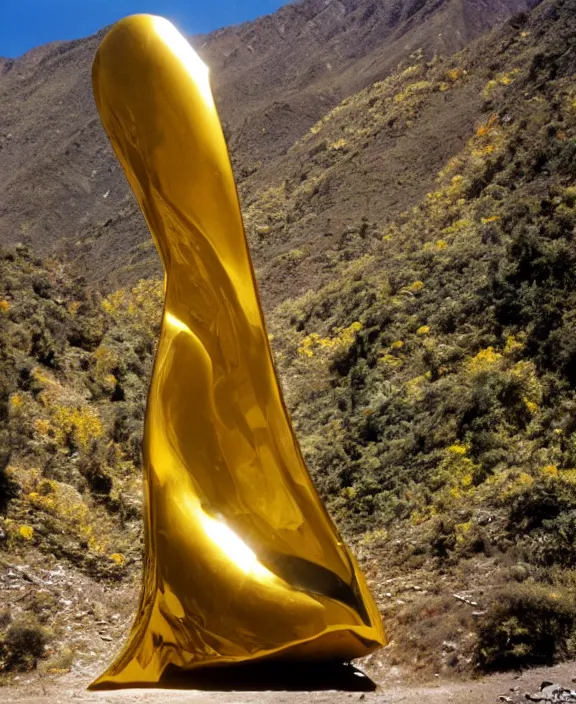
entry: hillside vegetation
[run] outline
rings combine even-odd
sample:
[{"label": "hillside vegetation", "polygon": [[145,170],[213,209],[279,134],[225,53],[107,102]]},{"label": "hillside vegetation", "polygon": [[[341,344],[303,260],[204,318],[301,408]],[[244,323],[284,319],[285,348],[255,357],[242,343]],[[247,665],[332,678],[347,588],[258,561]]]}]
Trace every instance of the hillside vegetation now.
[{"label": "hillside vegetation", "polygon": [[419,571],[440,575],[466,564],[474,602],[486,604],[473,618],[463,613],[448,627],[444,607],[436,605],[425,625],[412,613],[400,614],[416,649],[432,646],[418,630],[444,621],[438,647],[476,631],[474,661],[484,667],[500,667],[548,660],[574,653],[574,563],[576,556],[576,339],[574,332],[576,297],[576,104],[575,3],[546,3],[530,17],[519,15],[503,31],[445,65],[416,64],[340,106],[314,128],[334,152],[365,139],[382,124],[414,120],[435,92],[449,92],[455,83],[483,79],[483,113],[463,149],[444,164],[433,187],[419,203],[386,224],[365,220],[343,234],[337,248],[327,253],[330,283],[278,307],[272,319],[272,331],[294,418],[316,480],[332,512],[349,534],[361,533],[363,546],[381,556],[383,569],[403,565],[414,581]]},{"label": "hillside vegetation", "polygon": [[[247,231],[267,296],[269,330],[289,408],[314,480],[343,533],[355,546],[393,637],[393,644],[375,661],[424,673],[459,673],[551,662],[576,655],[576,312],[576,0],[547,1],[450,59],[427,59],[417,51],[393,75],[346,99],[323,117],[292,147],[283,166],[244,202]],[[150,278],[104,297],[70,275],[58,260],[39,260],[23,246],[3,250],[0,262],[0,418],[3,422],[0,524],[3,554],[11,565],[39,554],[60,558],[70,569],[109,585],[130,583],[138,577],[141,535],[139,447],[146,394],[162,301],[162,282]],[[330,228],[319,213],[335,208],[346,190],[375,189],[377,172],[354,164],[379,140],[393,148],[408,135],[426,136],[425,122],[444,105],[461,105],[471,100],[459,125],[462,135],[423,160],[437,164],[396,208],[357,212],[345,228]],[[16,606],[0,619],[1,663],[5,670],[32,666],[50,637],[42,621],[43,605]],[[299,292],[287,300],[281,289]]]}]

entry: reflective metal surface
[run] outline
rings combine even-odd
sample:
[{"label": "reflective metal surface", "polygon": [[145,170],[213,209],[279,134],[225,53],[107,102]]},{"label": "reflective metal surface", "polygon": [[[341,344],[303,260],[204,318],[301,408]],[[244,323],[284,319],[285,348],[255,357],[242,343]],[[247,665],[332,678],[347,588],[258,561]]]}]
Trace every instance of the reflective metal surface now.
[{"label": "reflective metal surface", "polygon": [[141,601],[129,640],[113,664],[91,687],[107,687],[157,683],[167,665],[188,669],[275,657],[345,661],[368,654],[386,642],[380,617],[354,559],[341,540],[313,486],[288,419],[274,369],[227,150],[210,89],[207,69],[178,31],[165,19],[144,15],[127,18],[113,27],[99,47],[93,70],[94,93],[102,121],[145,216],[166,271],[165,311],[148,403],[143,447],[146,501],[146,555]]}]

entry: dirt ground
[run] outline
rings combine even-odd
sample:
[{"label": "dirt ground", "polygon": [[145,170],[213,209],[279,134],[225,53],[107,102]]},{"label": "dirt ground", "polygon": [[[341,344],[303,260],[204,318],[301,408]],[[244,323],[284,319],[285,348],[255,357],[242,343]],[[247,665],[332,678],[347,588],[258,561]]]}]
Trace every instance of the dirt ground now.
[{"label": "dirt ground", "polygon": [[[371,680],[360,679],[345,670],[343,679],[359,691],[326,691],[326,687],[294,686],[299,673],[291,666],[284,671],[283,680],[293,691],[285,691],[276,671],[263,673],[267,680],[251,676],[249,684],[238,688],[231,681],[229,672],[222,671],[222,679],[212,683],[212,691],[199,691],[189,688],[124,690],[108,692],[88,692],[87,687],[107,666],[125,639],[131,625],[138,595],[138,581],[120,586],[101,584],[47,556],[29,552],[26,560],[13,558],[11,563],[0,566],[0,604],[10,605],[12,616],[16,620],[33,613],[53,632],[46,654],[36,671],[13,676],[0,690],[0,703],[29,704],[127,704],[165,702],[169,704],[301,704],[308,702],[322,704],[360,701],[378,704],[496,704],[501,701],[511,704],[526,702],[525,693],[537,693],[543,680],[570,687],[576,677],[576,661],[551,668],[532,669],[521,674],[507,673],[474,680],[450,680],[431,675],[429,683],[414,679],[418,675],[397,652],[379,651],[357,664]],[[418,585],[398,579],[384,579],[370,572],[371,582],[381,586],[374,590],[381,606],[401,595],[403,605],[428,591],[429,585],[421,580]],[[333,671],[324,676],[323,685],[335,686]],[[318,681],[318,669],[314,668],[306,676]],[[372,683],[378,684],[376,691],[361,691]],[[53,675],[56,670],[70,668],[70,673]],[[444,590],[451,594],[453,585],[447,584]],[[256,688],[255,681],[260,683],[260,691],[247,691]],[[269,691],[271,682],[276,691]],[[397,648],[406,647],[398,642]]]},{"label": "dirt ground", "polygon": [[546,680],[569,686],[576,675],[576,663],[567,663],[550,668],[539,668],[527,671],[522,674],[506,674],[490,676],[477,681],[461,682],[439,681],[419,686],[396,683],[384,683],[374,692],[351,692],[317,691],[294,692],[276,691],[241,692],[206,692],[186,690],[148,689],[104,692],[88,692],[85,687],[97,673],[98,669],[88,669],[63,676],[25,677],[0,691],[0,701],[15,704],[149,704],[159,702],[169,704],[301,704],[309,702],[317,704],[347,703],[357,701],[378,704],[496,704],[500,701],[525,702],[525,694],[539,691],[541,683]]}]

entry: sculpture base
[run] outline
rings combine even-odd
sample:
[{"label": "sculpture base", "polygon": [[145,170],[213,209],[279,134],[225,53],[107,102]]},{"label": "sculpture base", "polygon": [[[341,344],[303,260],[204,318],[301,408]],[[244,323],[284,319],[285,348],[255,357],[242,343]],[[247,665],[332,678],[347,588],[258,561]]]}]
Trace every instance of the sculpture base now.
[{"label": "sculpture base", "polygon": [[96,691],[127,688],[149,688],[184,689],[206,691],[314,691],[331,690],[354,691],[374,691],[377,685],[359,670],[350,664],[350,660],[365,656],[380,647],[379,643],[368,644],[349,631],[339,631],[325,634],[308,642],[288,647],[270,655],[241,662],[230,662],[223,658],[186,667],[168,665],[159,679],[147,681],[141,676],[137,681],[128,681],[125,673],[114,675],[106,673],[89,686],[89,690]]},{"label": "sculpture base", "polygon": [[372,692],[377,688],[376,683],[356,667],[348,663],[263,660],[244,664],[205,668],[188,671],[169,666],[158,683],[106,684],[94,684],[89,689],[96,691],[126,688],[152,688],[178,690],[191,690],[211,692],[227,692],[290,691],[295,692],[322,691]]}]

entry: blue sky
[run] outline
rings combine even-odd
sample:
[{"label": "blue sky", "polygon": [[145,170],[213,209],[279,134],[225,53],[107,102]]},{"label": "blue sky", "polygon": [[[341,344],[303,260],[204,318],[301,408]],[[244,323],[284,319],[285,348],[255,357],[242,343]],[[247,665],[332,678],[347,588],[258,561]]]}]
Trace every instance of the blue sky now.
[{"label": "blue sky", "polygon": [[275,11],[288,0],[0,0],[0,57],[16,57],[36,46],[58,40],[75,39],[89,35],[101,28],[127,15],[139,13],[149,13],[161,15],[168,18],[181,30],[189,34],[202,33],[221,27],[239,23]]}]

